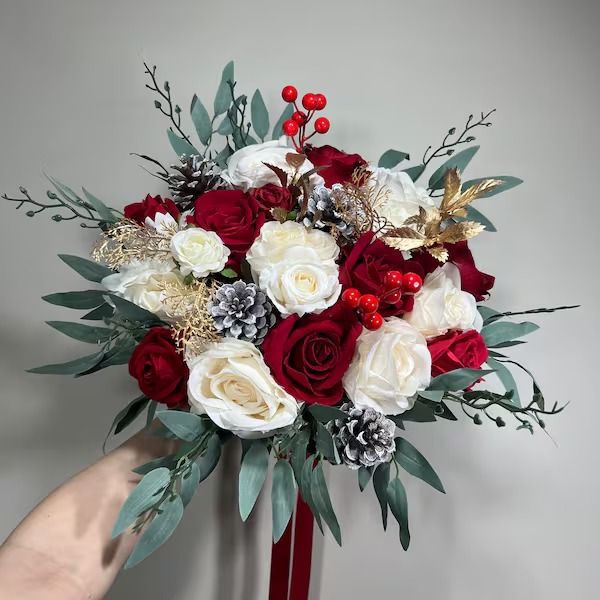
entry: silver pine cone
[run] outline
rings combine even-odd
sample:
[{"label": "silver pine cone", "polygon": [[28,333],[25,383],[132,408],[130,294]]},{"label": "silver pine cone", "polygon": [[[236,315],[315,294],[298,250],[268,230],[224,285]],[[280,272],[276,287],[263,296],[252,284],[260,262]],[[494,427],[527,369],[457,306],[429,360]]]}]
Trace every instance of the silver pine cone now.
[{"label": "silver pine cone", "polygon": [[305,226],[329,231],[336,230],[335,232],[347,239],[351,239],[354,233],[354,227],[345,221],[343,216],[339,209],[339,202],[343,200],[345,196],[344,189],[341,184],[334,184],[331,189],[321,185],[315,186],[308,200],[307,209],[304,219]]},{"label": "silver pine cone", "polygon": [[168,186],[174,197],[184,210],[190,208],[195,199],[206,191],[225,188],[227,184],[221,176],[221,169],[215,162],[197,155],[188,156],[183,154],[180,158],[181,165],[170,165],[173,172],[167,179]]},{"label": "silver pine cone", "polygon": [[348,413],[348,418],[344,420],[336,420],[330,427],[341,457],[344,463],[350,468],[354,470],[362,466],[369,467],[390,461],[395,450],[395,424],[381,413],[371,408],[360,409],[349,403],[341,405],[341,410]]},{"label": "silver pine cone", "polygon": [[227,336],[251,342],[258,345],[262,342],[269,329],[275,322],[272,305],[264,293],[254,284],[249,284],[239,280],[231,284],[225,284],[217,290],[209,306],[209,310],[217,330]]}]

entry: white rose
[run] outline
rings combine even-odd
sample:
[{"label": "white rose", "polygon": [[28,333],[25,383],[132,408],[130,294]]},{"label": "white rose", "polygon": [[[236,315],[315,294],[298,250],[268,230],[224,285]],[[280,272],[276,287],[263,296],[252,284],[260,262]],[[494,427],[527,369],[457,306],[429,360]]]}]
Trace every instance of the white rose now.
[{"label": "white rose", "polygon": [[191,273],[198,278],[205,277],[209,274],[223,270],[229,256],[230,251],[215,232],[209,231],[196,227],[192,227],[178,232],[171,238],[171,252],[180,265],[181,274],[186,275]]},{"label": "white rose", "polygon": [[105,277],[101,283],[106,289],[123,298],[155,314],[161,318],[168,317],[164,304],[164,284],[183,285],[183,280],[179,272],[175,270],[175,264],[171,261],[147,260],[149,261],[135,262],[121,266],[119,272]]},{"label": "white rose", "polygon": [[345,390],[352,402],[359,408],[371,408],[388,415],[399,414],[410,409],[414,405],[416,393],[429,385],[431,374],[431,357],[425,339],[418,331],[405,321],[396,317],[391,317],[376,331],[364,331],[358,338],[355,353],[351,364],[343,380]]},{"label": "white rose", "polygon": [[286,392],[274,380],[259,350],[250,342],[229,338],[212,344],[189,364],[188,395],[192,411],[199,414],[207,414],[213,422],[222,428],[233,432],[240,437],[247,438],[264,437],[271,434],[276,430],[291,425],[297,417],[298,405],[295,399]]},{"label": "white rose", "polygon": [[434,206],[434,202],[424,188],[416,186],[409,175],[401,171],[383,168],[371,168],[372,173],[370,180],[375,193],[381,192],[383,200],[376,207],[377,213],[395,226],[400,228],[406,219],[419,213],[419,206],[426,209]]},{"label": "white rose", "polygon": [[310,247],[298,247],[288,248],[281,261],[262,270],[258,280],[259,287],[263,289],[284,318],[292,313],[301,316],[308,313],[319,313],[334,304],[337,300],[341,292],[341,285],[339,281],[337,265],[332,261],[322,261],[317,251]]},{"label": "white rose", "polygon": [[482,318],[478,311],[475,298],[467,292],[461,290],[460,272],[454,264],[448,262],[426,276],[422,289],[415,295],[413,310],[403,317],[427,338],[445,334],[450,330],[481,330],[483,322]]},{"label": "white rose", "polygon": [[[253,187],[261,187],[268,183],[280,185],[279,178],[265,163],[275,166],[293,175],[295,171],[286,161],[286,154],[296,152],[287,145],[287,140],[284,136],[280,139],[247,146],[233,153],[227,161],[227,168],[221,175],[228,183],[245,191]],[[315,168],[307,158],[297,171],[301,175]],[[323,178],[315,174],[311,176],[312,184],[323,183]]]},{"label": "white rose", "polygon": [[179,225],[175,218],[170,214],[157,212],[153,218],[147,217],[145,219],[145,225],[154,229],[159,233],[165,234],[178,229]]}]

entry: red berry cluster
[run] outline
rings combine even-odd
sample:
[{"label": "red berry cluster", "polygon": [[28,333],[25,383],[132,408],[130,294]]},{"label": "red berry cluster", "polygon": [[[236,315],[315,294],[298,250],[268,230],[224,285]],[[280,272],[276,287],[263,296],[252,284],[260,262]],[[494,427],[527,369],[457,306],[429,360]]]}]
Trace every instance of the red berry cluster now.
[{"label": "red berry cluster", "polygon": [[[302,106],[307,112],[301,111],[296,102],[298,95],[296,87],[289,85],[283,88],[281,94],[284,101],[288,103],[293,103],[295,110],[291,119],[286,120],[282,126],[283,133],[292,138],[295,147],[298,152],[303,152],[304,144],[312,137],[317,134],[326,134],[330,127],[330,121],[325,117],[316,118],[314,122],[314,132],[306,136],[306,127],[317,111],[323,110],[327,103],[326,97],[320,93],[306,93],[302,98]],[[298,140],[294,139],[298,134]]]},{"label": "red berry cluster", "polygon": [[388,271],[384,278],[384,291],[379,297],[373,294],[362,294],[355,288],[348,288],[342,293],[341,300],[349,307],[357,310],[365,327],[370,330],[378,330],[382,325],[384,320],[378,309],[381,303],[396,304],[401,298],[403,294],[415,294],[422,288],[422,278],[417,274],[411,272],[403,274],[399,271]]}]

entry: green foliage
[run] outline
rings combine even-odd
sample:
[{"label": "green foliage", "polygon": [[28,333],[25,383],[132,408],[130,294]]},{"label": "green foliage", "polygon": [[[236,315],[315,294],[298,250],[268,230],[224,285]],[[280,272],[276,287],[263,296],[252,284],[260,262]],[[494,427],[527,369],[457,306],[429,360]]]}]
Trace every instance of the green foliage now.
[{"label": "green foliage", "polygon": [[231,268],[224,268],[220,273],[223,277],[231,279],[236,278],[238,277],[238,273],[234,270]]},{"label": "green foliage", "polygon": [[271,498],[272,502],[273,538],[274,542],[279,541],[285,530],[293,512],[295,500],[294,474],[290,463],[284,459],[279,459],[274,466]]},{"label": "green foliage", "polygon": [[200,468],[196,462],[192,462],[189,467],[184,473],[181,478],[180,489],[180,495],[184,507],[188,505],[198,488],[200,481]]},{"label": "green foliage", "polygon": [[230,83],[234,83],[234,62],[231,61],[223,68],[221,80],[214,100],[214,112],[216,116],[223,114],[227,111],[231,103]]},{"label": "green foliage", "polygon": [[336,516],[332,506],[323,470],[322,463],[318,462],[311,475],[311,495],[317,511],[328,526],[338,545],[342,544],[340,527]]},{"label": "green foliage", "polygon": [[199,482],[201,482],[208,478],[216,467],[220,459],[222,446],[221,441],[218,434],[216,433],[209,438],[206,449],[197,462],[199,469]]},{"label": "green foliage", "polygon": [[373,487],[377,497],[381,509],[383,529],[387,530],[388,514],[388,507],[387,490],[390,478],[390,463],[380,463],[376,468],[373,475]]},{"label": "green foliage", "polygon": [[517,385],[515,380],[511,372],[504,364],[492,357],[488,357],[487,361],[486,361],[490,368],[494,370],[496,375],[508,393],[512,391],[512,402],[518,406],[521,406],[521,403]]},{"label": "green foliage", "polygon": [[205,107],[197,95],[194,95],[192,100],[190,112],[191,112],[191,117],[200,141],[206,146],[209,144],[212,134],[212,121]]},{"label": "green foliage", "polygon": [[143,411],[150,401],[146,396],[142,395],[133,400],[116,415],[107,434],[103,444],[103,451],[105,451],[106,444],[112,432],[116,435],[118,434],[135,421],[135,420]]},{"label": "green foliage", "polygon": [[243,457],[239,475],[239,505],[240,515],[243,521],[246,521],[252,510],[263,486],[267,475],[269,452],[264,444],[259,441],[252,444]]},{"label": "green foliage", "polygon": [[359,486],[360,491],[362,492],[367,488],[368,484],[371,479],[373,472],[373,468],[369,468],[362,466],[358,469],[357,474]]},{"label": "green foliage", "polygon": [[320,515],[313,498],[312,489],[312,476],[315,459],[315,455],[313,454],[308,456],[301,470],[301,476],[299,483],[300,492],[304,500],[310,507],[321,533],[324,531]]},{"label": "green foliage", "polygon": [[435,190],[443,188],[444,184],[444,176],[449,169],[456,168],[462,173],[478,150],[480,146],[472,146],[453,155],[434,172],[429,179],[428,186],[431,190]]},{"label": "green foliage", "polygon": [[71,375],[76,375],[85,372],[92,368],[100,362],[104,356],[104,352],[102,351],[96,353],[72,360],[64,363],[50,364],[26,370],[28,372],[38,374]]},{"label": "green foliage", "polygon": [[98,214],[102,222],[109,223],[113,223],[117,221],[118,217],[112,209],[107,206],[99,199],[84,188],[82,190],[88,203],[89,203]]},{"label": "green foliage", "polygon": [[251,101],[251,116],[253,129],[263,142],[269,130],[269,117],[267,109],[262,96],[261,92],[257,89],[254,94]]},{"label": "green foliage", "polygon": [[78,291],[55,293],[43,296],[42,300],[54,305],[61,306],[73,309],[92,309],[101,306],[104,302],[105,291],[101,290],[88,290],[86,291]]},{"label": "green foliage", "polygon": [[472,385],[482,377],[493,372],[492,370],[474,369],[468,369],[458,369],[443,374],[436,377],[431,380],[428,390],[433,390],[456,391],[462,390]]},{"label": "green foliage", "polygon": [[82,276],[82,277],[91,282],[100,283],[106,276],[114,274],[112,270],[98,263],[77,256],[65,254],[59,254],[58,257],[70,267]]},{"label": "green foliage", "polygon": [[187,412],[175,410],[163,410],[156,412],[156,417],[179,439],[190,442],[195,440],[206,431],[206,426],[204,420],[197,415]]},{"label": "green foliage", "polygon": [[508,321],[495,321],[482,327],[481,334],[489,348],[495,347],[499,344],[519,338],[529,334],[539,329],[539,326],[531,322],[526,322],[516,323]]},{"label": "green foliage", "polygon": [[485,226],[485,230],[488,232],[496,232],[497,230],[493,224],[486,216],[472,206],[472,205],[468,205],[465,207],[467,214],[465,218],[467,220],[475,221]]},{"label": "green foliage", "polygon": [[321,423],[317,421],[316,426],[316,445],[319,453],[333,463],[338,464],[340,461],[339,455],[333,438],[329,430]]},{"label": "green foliage", "polygon": [[410,542],[410,535],[408,523],[408,508],[406,491],[402,483],[398,477],[389,482],[386,492],[388,503],[393,515],[399,524],[401,544],[404,550],[408,549]]},{"label": "green foliage", "polygon": [[326,423],[335,420],[347,420],[348,414],[338,408],[331,406],[316,404],[309,405],[308,411],[316,420],[322,423]]},{"label": "green foliage", "polygon": [[443,399],[444,391],[442,390],[425,390],[417,392],[419,396],[427,400],[430,400],[434,402],[439,402]]},{"label": "green foliage", "polygon": [[272,135],[273,140],[277,139],[283,135],[282,127],[284,122],[292,117],[294,110],[293,104],[286,104],[286,105],[279,118],[275,124],[273,128]]},{"label": "green foliage", "polygon": [[310,439],[310,432],[309,428],[305,428],[297,432],[292,439],[290,448],[291,452],[291,464],[298,484],[300,484],[302,468],[303,468],[305,462],[308,444]]},{"label": "green foliage", "polygon": [[426,168],[426,164],[420,164],[408,168],[402,171],[405,173],[411,178],[413,182],[416,182],[421,175],[422,175]]},{"label": "green foliage", "polygon": [[58,321],[46,321],[48,325],[67,336],[82,342],[97,344],[109,341],[118,334],[115,329],[91,326],[76,322]]},{"label": "green foliage", "polygon": [[178,136],[172,129],[168,129],[167,133],[169,141],[175,153],[180,157],[183,155],[202,155],[191,143],[184,139]]},{"label": "green foliage", "polygon": [[409,154],[407,153],[391,149],[390,149],[382,154],[378,162],[378,167],[391,169],[396,166],[401,162],[405,160],[410,158]]},{"label": "green foliage", "polygon": [[395,459],[407,472],[427,483],[440,492],[445,493],[443,485],[441,481],[431,465],[425,458],[412,444],[402,437],[397,437],[395,440],[396,444]]},{"label": "green foliage", "polygon": [[110,318],[114,313],[114,308],[108,303],[104,302],[94,309],[81,317],[82,320],[103,320],[106,318]]},{"label": "green foliage", "polygon": [[161,321],[156,315],[129,301],[113,294],[108,294],[118,314],[125,320],[136,322],[142,325],[150,326],[155,325],[160,325]]}]

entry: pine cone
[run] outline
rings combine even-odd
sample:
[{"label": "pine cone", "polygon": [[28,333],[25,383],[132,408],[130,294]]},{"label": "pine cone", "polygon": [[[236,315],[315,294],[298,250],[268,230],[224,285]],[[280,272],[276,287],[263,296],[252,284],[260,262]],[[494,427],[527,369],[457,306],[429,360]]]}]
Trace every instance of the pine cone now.
[{"label": "pine cone", "polygon": [[350,240],[354,233],[353,227],[345,221],[336,204],[336,194],[338,202],[343,193],[343,186],[340,184],[334,184],[331,189],[321,185],[315,186],[308,200],[307,211],[304,220],[305,226],[330,231],[334,234],[336,233]]},{"label": "pine cone", "polygon": [[269,329],[275,322],[272,305],[264,293],[254,284],[248,284],[243,281],[239,280],[231,284],[226,284],[219,288],[209,306],[209,311],[213,318],[216,329],[226,336],[252,342],[257,345],[262,342]]},{"label": "pine cone", "polygon": [[183,210],[189,209],[196,198],[206,191],[227,187],[227,184],[220,174],[222,169],[213,161],[208,159],[204,159],[200,156],[196,155],[188,156],[184,155],[180,157],[181,165],[171,165],[171,167],[176,173],[171,174],[168,178],[167,182],[170,190],[173,194],[176,202],[180,205]]},{"label": "pine cone", "polygon": [[357,408],[349,403],[342,405],[341,410],[348,413],[348,420],[337,420],[331,424],[331,431],[343,461],[350,468],[354,470],[362,466],[369,467],[382,463],[390,461],[395,449],[394,435],[395,431],[395,423],[380,413],[372,408],[362,409]]}]

